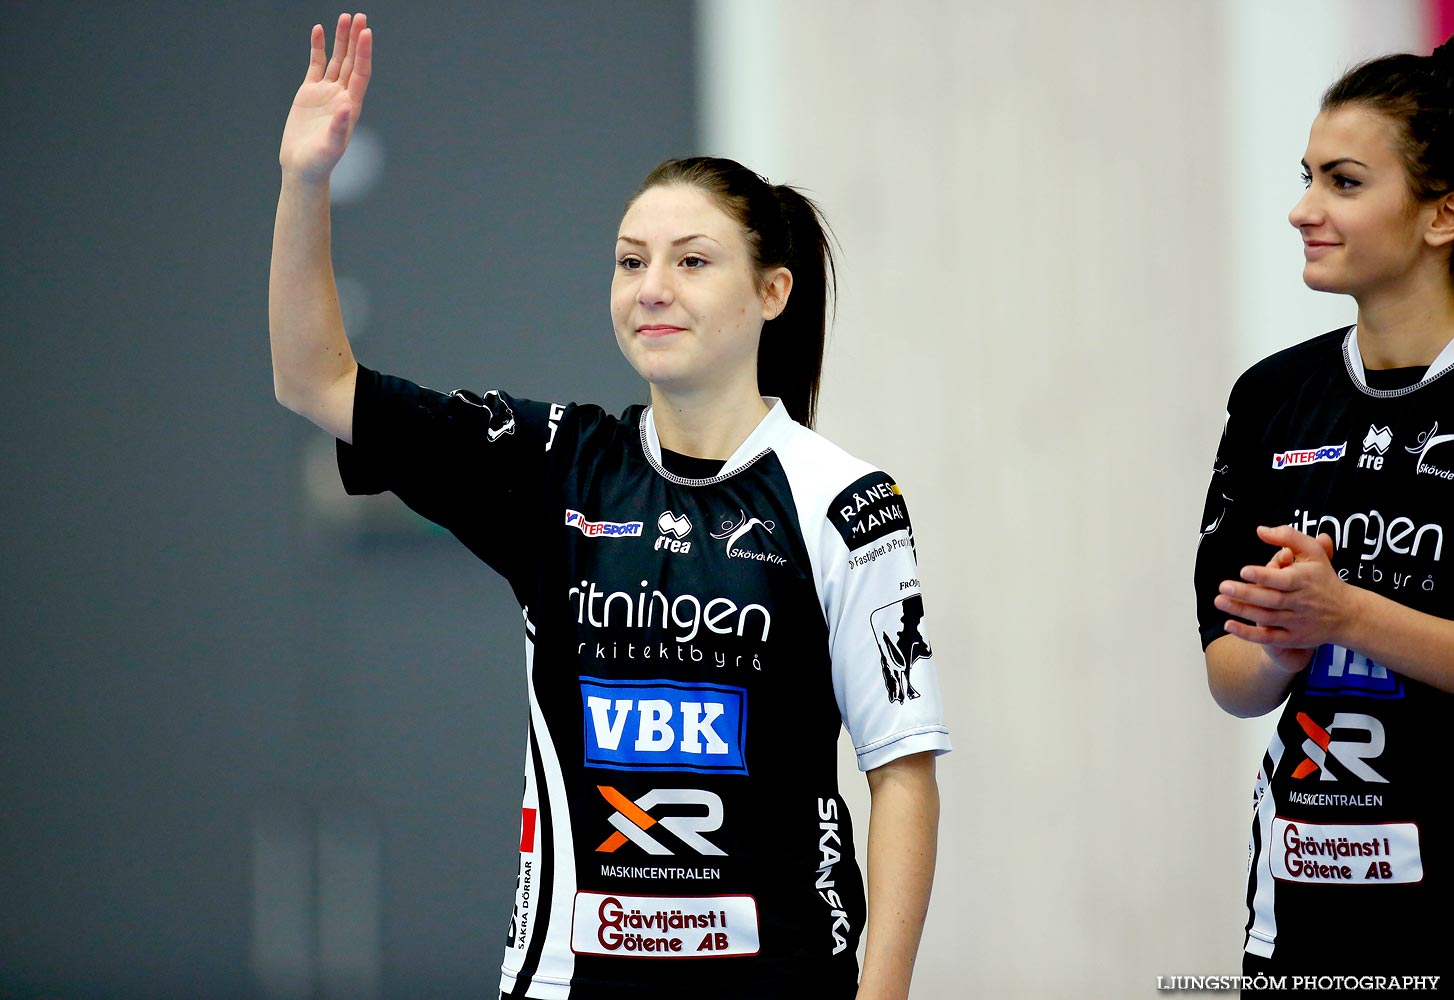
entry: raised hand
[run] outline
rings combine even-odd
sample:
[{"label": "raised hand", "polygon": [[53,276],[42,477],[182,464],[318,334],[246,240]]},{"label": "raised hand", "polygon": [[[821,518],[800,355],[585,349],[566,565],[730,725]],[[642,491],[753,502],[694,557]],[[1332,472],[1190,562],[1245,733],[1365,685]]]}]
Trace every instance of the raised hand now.
[{"label": "raised hand", "polygon": [[1220,610],[1255,623],[1228,621],[1225,628],[1231,634],[1263,646],[1272,662],[1293,674],[1306,666],[1315,648],[1325,642],[1337,642],[1352,610],[1348,598],[1351,587],[1339,578],[1331,563],[1333,544],[1329,535],[1319,535],[1316,539],[1289,526],[1258,527],[1259,539],[1280,547],[1265,566],[1249,566],[1242,569],[1240,581],[1223,581],[1214,605]]},{"label": "raised hand", "polygon": [[366,27],[366,14],[341,14],[338,20],[332,58],[325,57],[324,30],[320,24],[312,28],[310,60],[307,74],[294,99],[285,127],[278,160],[284,172],[307,182],[319,182],[327,179],[345,151],[360,114],[371,71],[372,31]]}]

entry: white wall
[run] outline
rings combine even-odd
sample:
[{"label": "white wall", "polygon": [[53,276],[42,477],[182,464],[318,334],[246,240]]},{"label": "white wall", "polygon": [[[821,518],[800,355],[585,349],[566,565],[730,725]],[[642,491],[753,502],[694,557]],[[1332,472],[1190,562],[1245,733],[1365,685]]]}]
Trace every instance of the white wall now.
[{"label": "white wall", "polygon": [[[1221,714],[1205,691],[1190,579],[1202,501],[1231,380],[1253,358],[1348,320],[1350,305],[1301,290],[1297,241],[1284,216],[1299,194],[1297,167],[1318,96],[1362,45],[1382,49],[1414,45],[1416,2],[1169,4],[1152,0],[872,3],[867,0],[700,0],[705,148],[807,189],[823,204],[842,245],[838,317],[825,382],[820,429],[897,476],[914,513],[929,620],[957,751],[940,762],[943,815],[938,876],[913,996],[1152,996],[1158,976],[1238,972],[1250,788],[1267,722],[1243,723]],[[864,830],[868,797],[848,764],[844,774]]]}]

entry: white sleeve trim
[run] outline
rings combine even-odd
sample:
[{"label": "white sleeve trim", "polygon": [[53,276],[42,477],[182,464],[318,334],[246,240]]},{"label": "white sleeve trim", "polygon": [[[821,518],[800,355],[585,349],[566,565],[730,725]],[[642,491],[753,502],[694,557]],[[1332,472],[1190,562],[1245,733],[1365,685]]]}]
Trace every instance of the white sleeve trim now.
[{"label": "white sleeve trim", "polygon": [[912,754],[929,751],[933,751],[937,756],[950,752],[952,748],[946,725],[929,725],[903,731],[855,749],[859,771],[865,772]]}]

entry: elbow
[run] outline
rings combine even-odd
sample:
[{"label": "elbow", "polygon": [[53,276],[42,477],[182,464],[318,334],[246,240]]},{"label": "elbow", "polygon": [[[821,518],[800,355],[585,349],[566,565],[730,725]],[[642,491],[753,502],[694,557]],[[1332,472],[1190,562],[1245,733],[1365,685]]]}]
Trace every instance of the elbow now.
[{"label": "elbow", "polygon": [[1208,651],[1206,658],[1206,676],[1208,691],[1218,707],[1231,716],[1238,718],[1248,718],[1258,713],[1249,713],[1239,704],[1235,694],[1235,689],[1228,684],[1223,670],[1219,669],[1218,659]]},{"label": "elbow", "polygon": [[1286,697],[1286,689],[1274,693],[1253,682],[1231,655],[1224,655],[1227,651],[1215,651],[1215,647],[1209,647],[1206,654],[1207,681],[1209,691],[1215,703],[1226,713],[1236,718],[1245,719],[1260,717],[1277,708]]},{"label": "elbow", "polygon": [[275,371],[273,380],[275,398],[278,403],[292,412],[301,414],[303,405],[296,392],[292,387],[285,383],[279,374]]}]

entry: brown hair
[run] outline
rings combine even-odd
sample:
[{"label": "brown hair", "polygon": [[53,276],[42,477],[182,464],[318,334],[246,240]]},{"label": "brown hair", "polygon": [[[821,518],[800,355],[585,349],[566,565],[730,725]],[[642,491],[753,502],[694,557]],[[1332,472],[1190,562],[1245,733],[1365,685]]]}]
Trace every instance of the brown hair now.
[{"label": "brown hair", "polygon": [[1323,94],[1321,108],[1327,112],[1351,104],[1363,105],[1386,116],[1396,126],[1398,147],[1405,165],[1414,199],[1425,202],[1454,191],[1454,38],[1443,43],[1428,57],[1403,52],[1369,60],[1348,71]]}]

